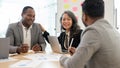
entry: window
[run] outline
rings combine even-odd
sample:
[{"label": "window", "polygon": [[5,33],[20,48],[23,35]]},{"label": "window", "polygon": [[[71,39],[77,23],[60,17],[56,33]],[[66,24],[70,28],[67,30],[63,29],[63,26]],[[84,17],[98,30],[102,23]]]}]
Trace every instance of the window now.
[{"label": "window", "polygon": [[21,18],[21,13],[24,6],[31,6],[35,9],[36,15],[36,17],[35,22],[40,23],[51,35],[55,35],[55,29],[54,31],[55,27],[55,15],[57,11],[57,0],[0,0],[0,23],[1,21],[0,26],[0,37],[5,37],[5,34],[9,24],[12,23],[18,22]]},{"label": "window", "polygon": [[120,0],[115,0],[115,7],[116,11],[115,9],[116,17],[116,27],[120,33]]}]

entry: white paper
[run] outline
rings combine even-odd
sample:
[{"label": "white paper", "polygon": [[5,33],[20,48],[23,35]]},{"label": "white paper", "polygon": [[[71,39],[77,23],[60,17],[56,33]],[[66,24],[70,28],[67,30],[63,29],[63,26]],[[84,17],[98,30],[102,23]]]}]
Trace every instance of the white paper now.
[{"label": "white paper", "polygon": [[35,68],[39,66],[41,62],[41,61],[28,60],[22,60],[10,66],[10,68]]},{"label": "white paper", "polygon": [[0,63],[4,62],[15,61],[19,59],[15,59],[10,57],[7,59],[0,59]]},{"label": "white paper", "polygon": [[62,54],[42,54],[38,53],[34,54],[29,54],[23,57],[33,60],[46,61],[59,61],[59,57],[60,58]]}]

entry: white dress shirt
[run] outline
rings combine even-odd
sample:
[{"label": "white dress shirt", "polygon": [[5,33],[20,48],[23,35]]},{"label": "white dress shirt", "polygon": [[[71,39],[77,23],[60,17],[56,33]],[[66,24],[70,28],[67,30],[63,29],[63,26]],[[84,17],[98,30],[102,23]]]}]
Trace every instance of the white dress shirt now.
[{"label": "white dress shirt", "polygon": [[26,27],[22,25],[23,31],[23,44],[28,44],[29,48],[30,50],[31,48],[31,31],[32,25],[28,28],[26,28]]}]

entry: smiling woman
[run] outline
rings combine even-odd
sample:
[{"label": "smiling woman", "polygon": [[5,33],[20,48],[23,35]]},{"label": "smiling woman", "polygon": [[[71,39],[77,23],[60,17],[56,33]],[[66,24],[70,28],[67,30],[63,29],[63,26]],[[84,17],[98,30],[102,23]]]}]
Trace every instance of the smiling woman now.
[{"label": "smiling woman", "polygon": [[[0,26],[0,37],[5,37],[6,30],[9,24],[12,23],[13,23],[21,19],[21,14],[20,16],[23,7],[29,5],[27,6],[32,6],[35,10],[35,14],[36,12],[35,17],[36,15],[35,19],[35,22],[38,22],[53,35],[55,35],[55,29],[54,31],[55,27],[55,15],[57,11],[57,0],[46,0],[48,1],[44,0],[18,0],[20,1],[16,0],[0,0],[0,23],[1,21]],[[52,25],[47,24],[49,23]],[[8,11],[10,12],[7,12]]]}]

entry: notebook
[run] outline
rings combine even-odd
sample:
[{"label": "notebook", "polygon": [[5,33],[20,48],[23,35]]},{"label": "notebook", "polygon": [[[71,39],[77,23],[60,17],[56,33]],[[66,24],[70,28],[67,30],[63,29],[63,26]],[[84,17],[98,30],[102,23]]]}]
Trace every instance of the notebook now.
[{"label": "notebook", "polygon": [[48,36],[48,39],[51,46],[53,52],[58,53],[62,53],[61,46],[59,43],[58,38],[55,36]]},{"label": "notebook", "polygon": [[9,55],[9,52],[10,40],[9,38],[0,38],[0,59],[7,59]]}]

